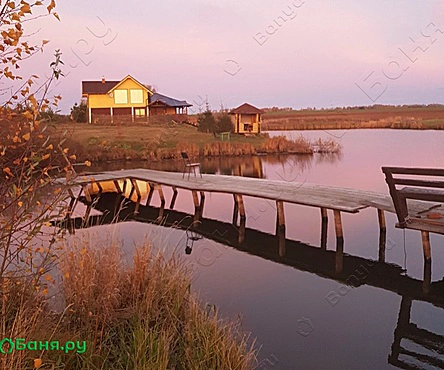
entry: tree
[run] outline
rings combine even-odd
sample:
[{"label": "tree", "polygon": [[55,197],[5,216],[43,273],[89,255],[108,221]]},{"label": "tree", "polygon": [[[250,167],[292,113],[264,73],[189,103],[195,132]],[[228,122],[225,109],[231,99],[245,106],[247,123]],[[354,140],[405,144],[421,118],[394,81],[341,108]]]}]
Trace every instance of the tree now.
[{"label": "tree", "polygon": [[82,123],[87,122],[87,104],[83,101],[81,101],[79,106],[76,102],[74,105],[71,109],[70,116],[74,121],[78,123]]},{"label": "tree", "polygon": [[222,113],[218,118],[216,122],[216,127],[215,131],[216,133],[227,132],[233,132],[234,130],[234,126],[231,119],[229,115],[225,113]]},{"label": "tree", "polygon": [[198,116],[198,131],[203,132],[210,133],[214,133],[216,128],[216,121],[212,113],[208,108],[207,110]]}]

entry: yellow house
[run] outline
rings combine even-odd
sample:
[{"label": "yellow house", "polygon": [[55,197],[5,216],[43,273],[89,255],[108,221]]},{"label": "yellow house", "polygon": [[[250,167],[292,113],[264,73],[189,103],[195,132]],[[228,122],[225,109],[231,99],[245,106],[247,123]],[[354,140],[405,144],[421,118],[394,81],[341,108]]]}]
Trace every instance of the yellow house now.
[{"label": "yellow house", "polygon": [[147,121],[149,113],[148,107],[150,98],[153,93],[146,87],[129,75],[120,81],[106,81],[103,77],[101,81],[82,81],[82,97],[86,99],[88,112],[88,123],[111,123],[117,119],[121,122]]},{"label": "yellow house", "polygon": [[245,102],[244,104],[234,109],[229,113],[233,116],[234,131],[235,133],[244,134],[257,134],[261,132],[261,125],[262,121],[261,119],[263,111]]}]

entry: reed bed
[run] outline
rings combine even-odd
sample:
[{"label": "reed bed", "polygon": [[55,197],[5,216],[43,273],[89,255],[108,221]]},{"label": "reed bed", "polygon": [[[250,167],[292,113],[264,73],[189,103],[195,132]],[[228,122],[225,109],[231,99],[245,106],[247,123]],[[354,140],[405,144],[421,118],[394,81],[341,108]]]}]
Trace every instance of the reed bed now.
[{"label": "reed bed", "polygon": [[269,138],[266,134],[256,138],[250,138],[251,142],[221,141],[210,141],[199,145],[192,142],[179,141],[175,146],[171,148],[148,144],[135,146],[130,144],[124,145],[110,144],[107,142],[94,146],[85,146],[79,143],[71,140],[68,144],[71,152],[76,154],[77,160],[81,161],[86,160],[94,162],[98,162],[122,160],[141,160],[158,161],[174,159],[181,159],[181,152],[184,151],[193,157],[241,156],[246,155],[254,155],[259,153],[282,154],[292,153],[293,154],[309,154],[315,151],[309,140],[301,136],[291,139],[282,136]]},{"label": "reed bed", "polygon": [[274,118],[264,120],[262,126],[263,130],[322,130],[333,130],[338,129],[342,130],[351,129],[413,129],[417,130],[428,129],[444,129],[444,124],[437,122],[423,122],[423,120],[412,117],[393,116],[376,120],[364,120],[342,119],[338,116],[321,119],[309,119],[311,120],[296,118]]},{"label": "reed bed", "polygon": [[[0,355],[1,369],[33,369],[37,359],[41,369],[70,369],[77,370],[116,369],[152,370],[159,369],[171,370],[200,369],[253,369],[257,363],[252,341],[240,331],[238,325],[222,320],[214,308],[204,307],[190,290],[191,278],[190,269],[174,255],[168,256],[160,252],[154,252],[149,243],[145,243],[136,249],[132,263],[125,263],[118,244],[101,249],[80,243],[69,248],[60,260],[60,293],[64,303],[65,310],[63,314],[51,312],[46,306],[35,291],[17,294],[17,289],[26,289],[14,283],[8,291],[3,289],[3,305],[8,301],[9,308],[16,307],[6,319],[2,318],[4,336],[36,340],[87,341],[87,350],[83,353],[46,351],[30,354],[23,350],[9,355]],[[20,297],[27,297],[26,302]]]}]

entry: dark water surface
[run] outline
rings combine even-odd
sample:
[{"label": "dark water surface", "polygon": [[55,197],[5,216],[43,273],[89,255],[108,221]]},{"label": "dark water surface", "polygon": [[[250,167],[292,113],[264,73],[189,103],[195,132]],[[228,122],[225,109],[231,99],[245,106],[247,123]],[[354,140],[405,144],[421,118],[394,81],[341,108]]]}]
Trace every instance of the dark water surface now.
[{"label": "dark water surface", "polygon": [[[343,369],[444,368],[444,248],[442,236],[431,234],[432,252],[432,290],[429,296],[422,294],[423,261],[420,232],[395,230],[395,215],[387,214],[387,241],[386,264],[378,264],[379,233],[376,209],[367,209],[353,215],[343,213],[344,252],[354,257],[344,257],[344,274],[334,275],[334,258],[335,240],[333,218],[330,213],[327,252],[319,250],[321,222],[319,209],[285,204],[287,231],[286,255],[279,257],[277,240],[274,236],[276,214],[274,202],[246,197],[247,231],[244,243],[238,244],[237,231],[232,225],[233,199],[231,195],[207,194],[202,224],[197,233],[134,221],[77,230],[76,237],[88,237],[104,242],[111,238],[122,239],[125,252],[130,257],[135,242],[148,238],[157,246],[178,252],[193,266],[195,273],[193,288],[203,300],[217,306],[223,316],[235,319],[241,317],[243,329],[252,333],[260,347],[260,369]],[[203,160],[203,172],[257,177],[294,182],[305,182],[359,188],[388,193],[381,169],[382,165],[444,167],[444,131],[351,130],[323,132],[303,132],[303,136],[314,139],[319,137],[336,138],[344,146],[341,155],[266,156]],[[174,212],[169,212],[166,224],[176,220],[189,224],[194,210],[191,192],[180,191]],[[154,164],[139,163],[111,164],[93,170],[142,167],[173,171],[182,171],[181,162],[166,162]],[[140,217],[156,219],[158,210],[151,207],[141,211]],[[168,205],[172,194],[169,188],[164,190]],[[289,136],[298,136],[297,132],[283,132]],[[159,206],[159,200],[155,194],[153,204]],[[184,253],[187,246],[193,248],[190,254]]]}]

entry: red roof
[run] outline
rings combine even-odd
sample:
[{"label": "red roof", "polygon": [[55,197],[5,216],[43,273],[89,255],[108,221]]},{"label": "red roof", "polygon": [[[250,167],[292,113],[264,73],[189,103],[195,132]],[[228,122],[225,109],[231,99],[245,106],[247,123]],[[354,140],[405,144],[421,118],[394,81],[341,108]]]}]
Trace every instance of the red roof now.
[{"label": "red roof", "polygon": [[245,103],[240,106],[234,109],[229,113],[233,114],[260,114],[264,113],[263,111],[247,103]]},{"label": "red roof", "polygon": [[82,94],[105,94],[119,83],[121,81],[104,81],[106,82],[98,81],[82,81]]}]

